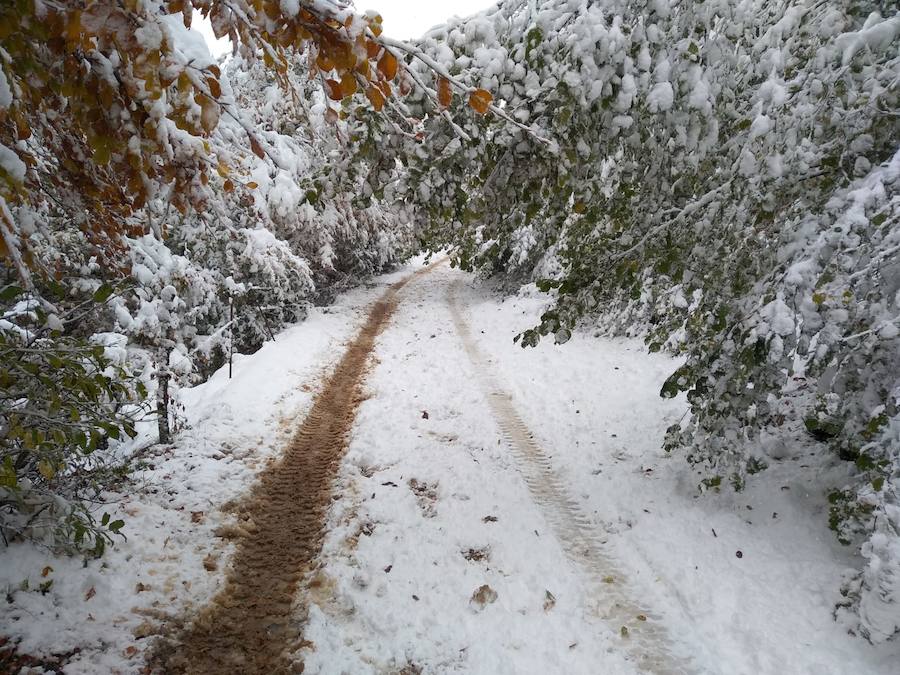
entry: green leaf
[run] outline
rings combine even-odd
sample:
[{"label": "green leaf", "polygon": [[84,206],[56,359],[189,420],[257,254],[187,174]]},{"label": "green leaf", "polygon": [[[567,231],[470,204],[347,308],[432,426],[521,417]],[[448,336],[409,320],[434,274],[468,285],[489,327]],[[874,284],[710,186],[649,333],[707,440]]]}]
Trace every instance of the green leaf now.
[{"label": "green leaf", "polygon": [[93,301],[100,303],[104,302],[113,294],[114,290],[110,285],[104,283],[93,293]]},{"label": "green leaf", "polygon": [[8,302],[12,300],[19,295],[24,293],[23,289],[17,286],[13,285],[9,285],[4,288],[0,293],[0,302]]}]

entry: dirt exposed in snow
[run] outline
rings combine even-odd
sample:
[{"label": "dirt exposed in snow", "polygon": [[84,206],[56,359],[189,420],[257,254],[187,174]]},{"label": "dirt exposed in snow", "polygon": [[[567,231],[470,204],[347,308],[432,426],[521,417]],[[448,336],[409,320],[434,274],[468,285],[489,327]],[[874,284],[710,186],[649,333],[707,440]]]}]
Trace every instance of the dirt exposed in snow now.
[{"label": "dirt exposed in snow", "polygon": [[432,269],[434,264],[392,285],[373,307],[365,323],[317,397],[310,412],[280,460],[264,469],[250,495],[235,508],[240,521],[221,535],[235,538],[238,545],[223,588],[175,641],[163,642],[152,664],[168,673],[217,674],[228,672],[279,673],[302,672],[302,664],[290,655],[302,647],[302,608],[296,608],[294,600],[299,585],[321,547],[322,527],[332,494],[332,483],[346,446],[358,405],[363,399],[361,388],[375,341],[388,322],[398,302],[397,292],[411,279]]}]

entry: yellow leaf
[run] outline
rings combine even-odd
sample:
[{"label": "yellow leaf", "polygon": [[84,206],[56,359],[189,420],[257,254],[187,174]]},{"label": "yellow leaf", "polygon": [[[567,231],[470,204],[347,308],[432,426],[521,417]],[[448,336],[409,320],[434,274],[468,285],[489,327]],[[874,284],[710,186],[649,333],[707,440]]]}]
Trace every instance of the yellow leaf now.
[{"label": "yellow leaf", "polygon": [[395,56],[389,51],[385,49],[384,53],[378,63],[377,67],[380,73],[388,80],[392,80],[396,77],[398,69],[398,62]]},{"label": "yellow leaf", "polygon": [[375,110],[380,111],[384,104],[384,97],[381,91],[377,87],[371,86],[366,89],[366,95]]},{"label": "yellow leaf", "polygon": [[469,101],[469,105],[477,112],[484,115],[489,109],[493,99],[491,94],[487,91],[483,89],[477,89],[470,93]]},{"label": "yellow leaf", "polygon": [[249,189],[256,189],[259,185],[255,182],[253,181],[246,183],[246,187]]},{"label": "yellow leaf", "polygon": [[340,84],[341,90],[344,97],[350,96],[357,91],[357,82],[355,76],[352,72],[347,72],[342,76]]},{"label": "yellow leaf", "polygon": [[40,460],[38,464],[38,468],[40,473],[45,479],[50,480],[55,476],[56,472],[52,464],[46,460]]}]

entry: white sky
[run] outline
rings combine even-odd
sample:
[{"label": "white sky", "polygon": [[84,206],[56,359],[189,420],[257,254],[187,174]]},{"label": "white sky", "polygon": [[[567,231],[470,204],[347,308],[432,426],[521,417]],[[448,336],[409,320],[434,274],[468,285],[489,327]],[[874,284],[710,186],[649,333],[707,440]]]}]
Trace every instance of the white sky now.
[{"label": "white sky", "polygon": [[[409,39],[419,37],[432,27],[455,15],[465,17],[492,6],[497,0],[452,0],[446,3],[439,0],[355,0],[357,10],[375,9],[382,15],[385,34],[398,39]],[[191,29],[197,29],[202,33],[214,55],[218,56],[230,50],[230,42],[226,39],[216,41],[208,22],[204,20],[196,13]]]},{"label": "white sky", "polygon": [[400,39],[418,38],[430,28],[443,22],[452,16],[466,17],[496,4],[496,0],[452,0],[446,3],[439,0],[354,0],[358,10],[375,9],[382,15],[385,34]]}]

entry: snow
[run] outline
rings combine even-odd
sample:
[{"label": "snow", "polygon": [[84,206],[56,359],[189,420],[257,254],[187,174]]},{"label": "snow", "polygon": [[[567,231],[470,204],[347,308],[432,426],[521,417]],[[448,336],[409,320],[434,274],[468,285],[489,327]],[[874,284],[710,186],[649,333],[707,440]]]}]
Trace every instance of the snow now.
[{"label": "snow", "polygon": [[[318,587],[312,596],[305,673],[378,673],[416,666],[425,672],[506,673],[576,673],[635,672],[625,659],[617,626],[606,625],[591,606],[589,583],[565,555],[545,512],[535,503],[490,411],[450,319],[446,297],[455,285],[469,323],[515,405],[550,456],[554,471],[623,571],[628,591],[660,616],[700,673],[892,673],[897,647],[872,649],[832,620],[835,590],[851,558],[824,526],[825,496],[814,492],[792,455],[768,482],[749,487],[745,493],[698,496],[697,478],[680,457],[671,458],[659,449],[665,428],[682,417],[685,401],[659,399],[659,386],[677,364],[663,355],[648,355],[641,342],[596,339],[577,332],[563,348],[546,342],[526,351],[512,345],[512,336],[537,322],[548,300],[534,291],[502,302],[458,272],[440,269],[407,289],[393,324],[378,342],[377,360],[335,491],[341,496],[330,514]],[[498,593],[496,602],[476,611],[469,596],[484,583]],[[484,560],[466,560],[469,550],[488,553]],[[550,610],[543,609],[547,590],[556,601]]]},{"label": "snow", "polygon": [[0,109],[4,109],[9,108],[13,99],[11,90],[5,74],[2,68],[0,68]]},{"label": "snow", "polygon": [[[105,510],[125,520],[122,539],[101,559],[87,561],[54,555],[41,548],[21,542],[0,550],[0,586],[11,600],[0,607],[0,624],[6,637],[20,641],[19,651],[32,654],[61,653],[82,649],[66,666],[66,675],[143,672],[140,652],[147,648],[159,619],[189,613],[206,603],[219,586],[231,546],[213,533],[230,518],[221,506],[245,492],[266,460],[277,454],[309,406],[322,373],[339,358],[341,344],[353,334],[364,316],[364,310],[397,275],[388,275],[341,297],[332,307],[312,309],[306,322],[283,331],[252,356],[235,355],[233,378],[229,380],[227,364],[202,385],[181,391],[179,403],[185,407],[178,421],[184,427],[172,446],[157,446],[143,450],[155,421],[139,424],[140,435],[131,451],[136,471],[120,492],[109,493],[97,516]],[[124,346],[122,336],[112,333],[93,336],[111,357]],[[207,556],[218,565],[214,572],[203,568]],[[46,594],[39,591],[40,583],[53,582]]]},{"label": "snow", "polygon": [[674,94],[672,86],[669,82],[661,82],[654,85],[647,97],[647,106],[650,112],[656,112],[665,111],[671,109],[674,101]]},{"label": "snow", "polygon": [[[827,502],[797,448],[783,448],[768,477],[739,492],[698,494],[698,475],[681,459],[660,450],[664,430],[684,417],[686,402],[656,395],[678,362],[663,354],[648,354],[641,341],[600,339],[576,330],[564,347],[545,341],[530,350],[513,345],[513,335],[537,323],[549,300],[530,286],[505,299],[460,271],[442,265],[404,286],[394,318],[379,338],[347,453],[341,463],[317,571],[309,588],[304,673],[392,673],[406,668],[439,673],[638,673],[631,646],[659,646],[657,633],[621,635],[619,624],[605,621],[604,596],[625,597],[646,612],[647,624],[667,634],[674,654],[695,672],[743,675],[894,673],[899,648],[890,642],[873,648],[831,618],[837,587],[844,572],[860,563],[825,528]],[[206,603],[218,588],[232,547],[215,533],[230,521],[227,503],[243,495],[267,460],[276,456],[308,409],[316,388],[385,286],[417,269],[418,263],[342,296],[332,307],[312,309],[308,320],[281,333],[252,356],[235,355],[233,378],[222,367],[207,383],[180,392],[182,430],[173,444],[138,452],[136,483],[110,495],[104,508],[126,520],[126,535],[101,562],[61,558],[19,543],[1,552],[0,583],[13,600],[0,607],[0,620],[25,653],[82,649],[66,668],[66,673],[141,672],[141,655],[161,618],[187,616]],[[547,457],[536,485],[479,384],[489,375]],[[600,561],[579,559],[560,527],[553,499],[578,516],[579,536],[597,543]],[[872,577],[894,596],[898,589],[878,566],[896,557],[895,538],[873,537],[866,553]],[[480,349],[483,364],[474,363],[451,313],[451,298]],[[860,607],[869,624],[892,630],[882,602]],[[760,313],[773,324],[790,319],[778,299]],[[598,561],[608,571],[599,588],[585,568]],[[95,336],[108,350],[122,349],[122,335]]]},{"label": "snow", "polygon": [[758,137],[763,136],[769,132],[773,128],[774,124],[772,120],[768,116],[760,114],[753,120],[748,133],[749,140],[752,140]]},{"label": "snow", "polygon": [[0,143],[0,169],[6,172],[14,182],[19,183],[25,182],[24,181],[27,168],[25,164],[14,151]]},{"label": "snow", "polygon": [[858,31],[845,33],[837,37],[835,41],[836,47],[842,50],[842,62],[846,67],[858,52],[864,49],[869,49],[874,51],[887,49],[900,34],[900,15],[896,15],[884,21],[878,12],[873,12],[867,19],[863,28]]},{"label": "snow", "polygon": [[[171,37],[177,50],[185,62],[199,69],[203,69],[216,64],[205,39],[201,31],[189,29],[184,26],[183,17],[180,13],[166,15],[160,18],[160,24],[168,33]],[[149,40],[152,34],[146,36]]]}]

